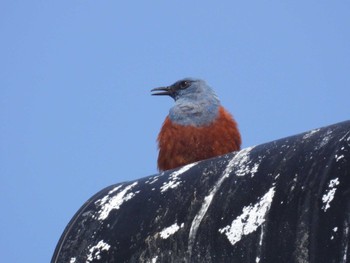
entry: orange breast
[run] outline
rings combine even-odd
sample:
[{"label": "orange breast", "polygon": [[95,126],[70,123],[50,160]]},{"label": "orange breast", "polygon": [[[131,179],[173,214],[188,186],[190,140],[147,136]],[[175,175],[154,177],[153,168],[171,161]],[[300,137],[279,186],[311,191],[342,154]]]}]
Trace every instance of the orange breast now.
[{"label": "orange breast", "polygon": [[168,117],[165,120],[161,130],[158,136],[158,144],[159,148],[158,165],[159,170],[168,170],[194,162],[201,160],[206,159],[225,154],[230,152],[239,150],[241,143],[241,137],[236,123],[230,114],[222,107],[220,107],[217,120],[208,126],[201,127],[185,126],[172,123]]}]

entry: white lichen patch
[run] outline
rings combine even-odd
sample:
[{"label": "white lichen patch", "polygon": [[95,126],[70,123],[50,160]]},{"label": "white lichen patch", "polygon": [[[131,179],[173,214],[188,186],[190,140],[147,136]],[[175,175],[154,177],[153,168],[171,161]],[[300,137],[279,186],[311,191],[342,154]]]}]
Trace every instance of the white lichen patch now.
[{"label": "white lichen patch", "polygon": [[235,166],[237,168],[235,172],[236,175],[239,176],[244,176],[249,173],[253,173],[252,177],[253,176],[255,172],[256,173],[258,169],[259,163],[255,163],[253,164],[251,159],[250,158],[250,154],[251,150],[255,147],[250,147],[242,150],[235,156],[233,166]]},{"label": "white lichen patch", "polygon": [[[335,233],[338,231],[338,227],[335,227],[331,230]],[[334,235],[332,235],[330,239],[333,240],[334,239]]]},{"label": "white lichen patch", "polygon": [[324,137],[317,148],[318,149],[322,148],[323,147],[328,143],[331,138],[330,136],[325,136],[327,137]]},{"label": "white lichen patch", "polygon": [[255,174],[258,170],[260,163],[259,161],[259,163],[255,163],[251,169],[250,174],[251,172],[251,177],[254,177]]},{"label": "white lichen patch", "polygon": [[191,253],[195,238],[199,227],[212,201],[215,195],[220,188],[225,179],[229,177],[234,168],[240,165],[245,165],[249,160],[249,152],[255,147],[251,147],[244,149],[239,152],[230,160],[225,169],[222,176],[219,179],[209,193],[204,199],[204,201],[199,211],[194,218],[191,225],[189,236],[189,242],[188,249]]},{"label": "white lichen patch", "polygon": [[294,191],[294,190],[296,187],[298,180],[298,174],[296,173],[294,177],[290,188],[290,192]]},{"label": "white lichen patch", "polygon": [[337,162],[345,157],[344,155],[337,155],[336,153],[335,157],[336,161]]},{"label": "white lichen patch", "polygon": [[332,137],[332,131],[330,130],[329,129],[325,135],[322,140],[316,148],[316,150],[317,150],[323,147],[329,142]]},{"label": "white lichen patch", "polygon": [[314,129],[316,130],[312,130],[304,135],[303,138],[304,140],[309,138],[315,134],[316,133],[320,131],[320,129]]},{"label": "white lichen patch", "polygon": [[260,198],[260,199],[256,204],[248,206],[243,208],[242,214],[233,220],[232,224],[218,230],[221,234],[225,234],[229,241],[233,245],[240,241],[242,237],[256,231],[257,228],[265,222],[265,218],[271,206],[272,201],[275,193],[275,187],[273,186],[264,196]]},{"label": "white lichen patch", "polygon": [[339,138],[339,142],[344,141],[342,140],[350,141],[350,135],[349,137],[350,131],[348,131],[340,140]]},{"label": "white lichen patch", "polygon": [[259,240],[259,246],[262,246],[264,234],[264,229],[262,225],[261,230],[261,232]]},{"label": "white lichen patch", "polygon": [[349,226],[346,218],[346,221],[344,223],[344,233],[342,243],[343,261],[341,262],[346,263],[347,261],[348,248],[349,232]]},{"label": "white lichen patch", "polygon": [[176,223],[174,223],[174,224],[170,226],[165,228],[159,233],[161,238],[166,239],[178,231],[179,229],[184,227],[184,223],[183,222],[180,226]]},{"label": "white lichen patch", "polygon": [[101,252],[105,250],[108,251],[110,247],[110,245],[106,243],[102,240],[96,244],[96,245],[89,248],[89,253],[87,256],[87,261],[85,262],[92,262],[95,260],[100,260],[101,258]]},{"label": "white lichen patch", "polygon": [[244,150],[243,150],[237,154],[236,160],[234,164],[235,168],[236,168],[235,173],[238,176],[244,176],[250,174],[252,178],[258,171],[260,165],[263,159],[263,156],[258,156],[254,161],[250,158],[250,154],[251,150],[255,147],[250,147]]},{"label": "white lichen patch", "polygon": [[179,178],[180,175],[187,171],[191,168],[197,164],[198,163],[191,163],[170,174],[169,179],[169,181],[164,183],[160,188],[161,192],[164,192],[170,189],[173,189],[177,187],[181,184],[181,180]]},{"label": "white lichen patch", "polygon": [[158,182],[158,180],[160,176],[161,175],[157,175],[157,176],[152,177],[148,179],[145,183],[148,184],[152,184],[156,182],[157,180]]},{"label": "white lichen patch", "polygon": [[123,185],[122,184],[118,186],[109,191],[108,194],[109,195],[113,194],[113,193],[118,191]]},{"label": "white lichen patch", "polygon": [[255,261],[257,263],[261,262],[260,261],[261,255],[261,249],[263,242],[264,232],[264,228],[262,224],[261,229],[261,231],[259,241],[259,246],[257,251],[257,255]]},{"label": "white lichen patch", "polygon": [[328,188],[325,193],[322,197],[323,206],[322,207],[322,208],[325,213],[327,209],[330,208],[330,204],[333,199],[336,192],[336,186],[339,185],[339,180],[340,179],[336,178],[329,181]]},{"label": "white lichen patch", "polygon": [[122,204],[127,201],[133,198],[140,191],[134,192],[130,192],[131,189],[139,183],[135,182],[131,184],[125,187],[125,188],[115,195],[111,196],[111,194],[112,194],[119,190],[122,186],[122,185],[119,186],[112,190],[104,197],[103,198],[96,201],[95,204],[99,206],[101,208],[98,212],[99,216],[98,215],[98,220],[105,220],[108,216],[111,211],[115,209],[119,209]]},{"label": "white lichen patch", "polygon": [[151,259],[151,263],[156,263],[158,258],[158,256],[156,256]]}]

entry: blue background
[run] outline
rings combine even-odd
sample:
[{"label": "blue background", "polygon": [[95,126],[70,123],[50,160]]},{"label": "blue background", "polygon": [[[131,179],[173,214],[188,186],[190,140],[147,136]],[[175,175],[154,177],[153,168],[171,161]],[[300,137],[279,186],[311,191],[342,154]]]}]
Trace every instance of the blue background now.
[{"label": "blue background", "polygon": [[124,1],[28,1],[5,0],[0,3],[0,161],[1,228],[0,241],[2,262],[49,262],[59,238],[70,219],[86,200],[101,189],[112,184],[156,174],[156,137],[169,108],[173,103],[170,98],[149,96],[151,88],[170,84],[187,76],[203,78],[215,89],[223,104],[234,116],[239,124],[243,139],[243,147],[259,144],[349,119],[350,71],[350,1],[212,1]]}]

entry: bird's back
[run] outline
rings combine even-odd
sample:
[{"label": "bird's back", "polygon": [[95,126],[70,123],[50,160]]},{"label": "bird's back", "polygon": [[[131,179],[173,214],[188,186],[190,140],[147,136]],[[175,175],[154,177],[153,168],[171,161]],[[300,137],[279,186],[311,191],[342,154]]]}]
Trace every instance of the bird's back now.
[{"label": "bird's back", "polygon": [[199,127],[189,125],[185,126],[174,123],[167,117],[158,136],[159,149],[158,164],[158,168],[161,170],[168,170],[194,162],[206,159],[225,154],[230,152],[240,150],[241,138],[237,126],[237,124],[229,113],[220,105],[217,119],[207,126]]}]

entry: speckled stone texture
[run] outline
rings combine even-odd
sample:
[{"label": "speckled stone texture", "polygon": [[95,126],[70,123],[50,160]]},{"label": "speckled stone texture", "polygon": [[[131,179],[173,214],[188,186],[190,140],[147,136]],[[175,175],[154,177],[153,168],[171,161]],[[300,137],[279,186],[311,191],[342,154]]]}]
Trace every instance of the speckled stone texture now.
[{"label": "speckled stone texture", "polygon": [[257,146],[244,149],[238,152],[188,165],[181,168],[133,181],[113,185],[102,190],[85,203],[67,226],[58,243],[51,262],[105,262],[252,262],[256,263],[287,262],[350,262],[349,234],[350,216],[350,121],[348,121]]}]

